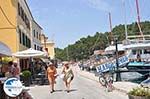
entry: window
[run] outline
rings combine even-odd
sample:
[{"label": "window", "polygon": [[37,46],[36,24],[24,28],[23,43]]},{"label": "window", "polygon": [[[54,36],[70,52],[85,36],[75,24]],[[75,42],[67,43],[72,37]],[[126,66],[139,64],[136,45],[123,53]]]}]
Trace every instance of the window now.
[{"label": "window", "polygon": [[22,43],[22,34],[20,28],[19,30],[19,41],[21,45]]},{"label": "window", "polygon": [[21,6],[20,7],[20,16],[22,19],[22,11],[23,13],[22,9],[23,10]]},{"label": "window", "polygon": [[29,38],[29,48],[31,48],[31,40]]},{"label": "window", "polygon": [[27,38],[27,47],[30,48],[31,47],[30,40],[31,39]]},{"label": "window", "polygon": [[25,47],[25,34],[23,33],[22,32],[23,36],[22,34],[23,38],[22,36],[23,40],[23,44]]},{"label": "window", "polygon": [[34,29],[33,32],[34,38],[36,36],[35,31]]},{"label": "window", "polygon": [[38,40],[39,33],[37,31],[36,37]]},{"label": "window", "polygon": [[20,34],[22,35],[21,38],[22,36],[21,40],[22,44],[27,47],[30,48],[31,46],[31,42],[29,38],[23,33]]},{"label": "window", "polygon": [[36,51],[36,44],[34,44],[34,48]]},{"label": "window", "polygon": [[21,7],[21,17],[24,22],[24,11]]},{"label": "window", "polygon": [[136,55],[136,50],[132,50],[132,54],[135,55]]},{"label": "window", "polygon": [[27,19],[28,21],[26,14],[24,16],[26,26],[27,24]]},{"label": "window", "polygon": [[30,48],[29,47],[29,39],[27,37],[26,42],[26,47]]},{"label": "window", "polygon": [[138,53],[142,54],[142,50],[138,50]]},{"label": "window", "polygon": [[39,33],[39,40],[41,40],[41,37]]},{"label": "window", "polygon": [[26,15],[24,11],[23,20],[25,23],[26,25]]},{"label": "window", "polygon": [[30,30],[30,23],[28,18],[26,16],[26,20],[25,23],[28,29]]},{"label": "window", "polygon": [[18,14],[21,15],[20,6],[19,2],[18,5]]},{"label": "window", "polygon": [[26,26],[30,31],[30,23],[28,18],[25,12],[19,3],[18,4],[18,14],[19,14],[26,25]]},{"label": "window", "polygon": [[42,49],[44,48],[40,47],[40,51],[42,51]]},{"label": "window", "polygon": [[146,49],[144,50],[144,54],[150,54],[150,50]]},{"label": "window", "polygon": [[27,27],[30,31],[30,23],[28,17],[27,20]]},{"label": "window", "polygon": [[25,36],[25,46],[28,47],[28,38],[29,37]]}]

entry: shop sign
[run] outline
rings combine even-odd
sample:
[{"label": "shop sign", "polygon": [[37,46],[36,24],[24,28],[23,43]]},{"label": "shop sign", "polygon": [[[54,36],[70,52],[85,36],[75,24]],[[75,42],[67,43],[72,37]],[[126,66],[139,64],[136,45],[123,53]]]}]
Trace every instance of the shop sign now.
[{"label": "shop sign", "polygon": [[9,96],[12,97],[16,97],[22,92],[23,88],[21,81],[17,78],[13,77],[14,78],[10,78],[5,81],[4,84],[3,88],[5,93]]}]

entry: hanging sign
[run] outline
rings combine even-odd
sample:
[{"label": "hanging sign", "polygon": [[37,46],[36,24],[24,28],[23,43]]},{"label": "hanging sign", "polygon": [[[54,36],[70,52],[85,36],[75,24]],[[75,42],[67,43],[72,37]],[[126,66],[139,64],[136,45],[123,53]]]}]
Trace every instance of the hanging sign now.
[{"label": "hanging sign", "polygon": [[[106,72],[111,70],[116,67],[116,60],[112,60],[112,61],[107,62],[96,67],[97,72]],[[129,62],[129,60],[127,56],[122,56],[124,57],[120,57],[118,60],[118,62],[119,66],[122,66]]]}]

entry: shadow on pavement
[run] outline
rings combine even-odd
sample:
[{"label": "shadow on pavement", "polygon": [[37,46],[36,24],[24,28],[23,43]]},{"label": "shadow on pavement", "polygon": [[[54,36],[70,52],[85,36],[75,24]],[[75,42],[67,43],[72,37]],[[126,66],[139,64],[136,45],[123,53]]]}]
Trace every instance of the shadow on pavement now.
[{"label": "shadow on pavement", "polygon": [[[68,91],[70,92],[77,91],[77,89],[72,89],[70,90]],[[65,91],[67,91],[66,89]]]},{"label": "shadow on pavement", "polygon": [[55,90],[55,92],[62,92],[64,90]]}]

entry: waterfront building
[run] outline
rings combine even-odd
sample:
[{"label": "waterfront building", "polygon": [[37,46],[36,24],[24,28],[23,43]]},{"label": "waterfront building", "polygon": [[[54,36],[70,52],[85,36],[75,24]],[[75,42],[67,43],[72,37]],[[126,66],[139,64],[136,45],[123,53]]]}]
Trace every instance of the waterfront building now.
[{"label": "waterfront building", "polygon": [[[25,49],[32,48],[38,50],[42,50],[41,41],[40,42],[40,37],[42,30],[41,26],[37,24],[37,23],[34,19],[28,5],[26,0],[0,0],[0,20],[1,18],[0,25],[0,41],[7,45],[10,49],[12,53],[14,53],[20,51],[27,50]],[[20,66],[22,70],[24,69],[28,69],[29,67],[29,59],[19,59]]]},{"label": "waterfront building", "polygon": [[31,23],[33,19],[32,15],[28,6],[26,2],[26,0],[1,0],[0,5],[1,8],[0,13],[0,20],[1,18],[0,25],[0,41],[5,43],[5,44],[9,46],[9,47],[13,53],[19,51],[24,50],[31,47]]},{"label": "waterfront building", "polygon": [[42,31],[43,30],[41,26],[37,24],[37,23],[34,19],[32,22],[32,35],[31,33],[32,37],[31,39],[32,41],[32,45],[31,43],[32,48],[34,48],[36,50],[41,50],[42,51],[41,37]]},{"label": "waterfront building", "polygon": [[50,40],[52,41],[48,41],[47,40],[46,45],[48,49],[48,54],[50,58],[50,59],[54,59],[55,57],[55,53],[54,48],[55,44],[54,41]]},{"label": "waterfront building", "polygon": [[[31,47],[31,25],[33,18],[33,17],[26,1],[27,0],[1,0],[0,3],[0,20],[1,18],[0,25],[0,41],[4,43],[10,48],[12,53],[14,53],[18,51],[21,51],[27,49]],[[21,69],[24,69],[29,67],[29,64],[28,59],[20,59],[20,63]]]},{"label": "waterfront building", "polygon": [[48,37],[45,36],[45,34],[42,34],[41,37],[41,42],[43,50],[47,51],[48,53],[48,57],[50,57],[50,59],[54,59],[55,57],[55,51],[54,50],[55,44],[53,40],[49,41],[48,42]]}]

